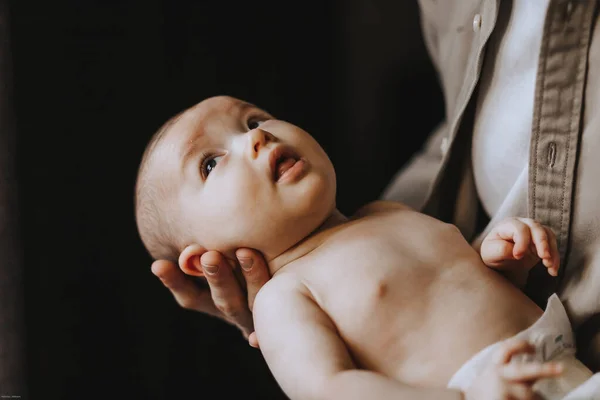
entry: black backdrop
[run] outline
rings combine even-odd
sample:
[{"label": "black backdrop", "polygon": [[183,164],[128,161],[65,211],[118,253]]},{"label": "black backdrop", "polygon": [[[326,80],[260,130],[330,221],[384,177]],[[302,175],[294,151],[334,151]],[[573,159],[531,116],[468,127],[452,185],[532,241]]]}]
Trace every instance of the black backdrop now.
[{"label": "black backdrop", "polygon": [[212,95],[227,94],[248,100],[312,133],[330,155],[338,173],[338,206],[346,214],[378,196],[396,171],[410,158],[442,115],[441,96],[421,39],[416,1],[368,0],[308,0],[300,2],[261,0],[242,2],[183,0],[13,0],[8,2],[12,60],[11,99],[16,123],[16,175],[18,179],[18,222],[10,230],[21,239],[17,253],[22,255],[25,330],[19,333],[25,343],[25,394],[32,399],[196,399],[229,398],[283,399],[258,351],[249,347],[235,329],[208,317],[180,309],[150,271],[150,261],[138,238],[133,216],[132,194],[137,165],[147,140],[163,121],[178,111]]}]

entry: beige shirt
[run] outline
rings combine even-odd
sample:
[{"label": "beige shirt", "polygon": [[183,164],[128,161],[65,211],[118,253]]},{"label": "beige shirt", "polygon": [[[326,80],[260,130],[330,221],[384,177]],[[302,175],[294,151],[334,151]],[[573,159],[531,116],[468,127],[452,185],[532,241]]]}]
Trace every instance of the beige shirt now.
[{"label": "beige shirt", "polygon": [[[530,50],[538,52],[533,105],[529,134],[527,158],[526,186],[512,186],[492,217],[499,215],[502,208],[519,209],[526,201],[527,215],[551,227],[557,235],[562,265],[559,278],[550,278],[542,268],[532,270],[526,292],[542,307],[552,292],[557,292],[565,305],[576,333],[580,358],[595,370],[600,370],[600,158],[600,28],[597,0],[550,0],[545,14],[540,47]],[[410,199],[410,205],[421,206],[426,213],[456,224],[467,238],[476,240],[476,212],[479,199],[472,169],[471,150],[474,128],[479,122],[474,120],[477,101],[484,102],[485,90],[480,83],[482,67],[489,59],[498,59],[498,51],[489,40],[498,23],[499,0],[420,0],[423,33],[433,62],[438,72],[444,95],[446,119],[429,141],[425,149],[392,183],[383,195],[384,199],[399,200]],[[517,63],[500,66],[516,77],[531,70],[531,65]],[[522,118],[518,129],[525,135],[528,129],[526,119]],[[487,173],[496,169],[495,177],[505,172],[492,164]],[[484,155],[496,150],[481,146]],[[515,157],[512,152],[504,157]]]}]

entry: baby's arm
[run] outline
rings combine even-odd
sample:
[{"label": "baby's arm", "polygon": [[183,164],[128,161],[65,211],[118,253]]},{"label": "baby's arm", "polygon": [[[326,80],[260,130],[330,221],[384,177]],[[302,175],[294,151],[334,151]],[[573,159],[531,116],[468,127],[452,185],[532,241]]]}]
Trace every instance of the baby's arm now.
[{"label": "baby's arm", "polygon": [[480,251],[482,259],[486,265],[500,271],[517,286],[521,287],[525,285],[529,272],[541,259],[549,274],[557,277],[560,260],[556,238],[551,229],[529,218],[507,218],[494,227],[482,242]]},{"label": "baby's arm", "polygon": [[356,399],[375,398],[379,400],[408,398],[413,399],[462,399],[462,394],[457,391],[441,389],[414,388],[376,373],[357,369],[333,322],[323,310],[315,303],[306,287],[284,276],[280,276],[267,283],[256,297],[254,308],[255,327],[261,350],[274,376],[286,394],[292,399]]}]

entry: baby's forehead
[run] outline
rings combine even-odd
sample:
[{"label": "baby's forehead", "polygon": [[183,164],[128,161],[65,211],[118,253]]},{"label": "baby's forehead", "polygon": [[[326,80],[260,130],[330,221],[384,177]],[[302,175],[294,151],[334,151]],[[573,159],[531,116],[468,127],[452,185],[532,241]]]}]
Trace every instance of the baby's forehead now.
[{"label": "baby's forehead", "polygon": [[[170,131],[185,135],[187,133],[192,135],[194,130],[199,128],[208,123],[213,119],[218,119],[225,116],[238,117],[242,115],[249,109],[256,108],[253,104],[234,98],[226,96],[217,96],[204,100],[184,111],[171,127]],[[176,136],[176,133],[169,136]]]},{"label": "baby's forehead", "polygon": [[212,120],[219,119],[225,116],[230,116],[236,118],[243,115],[247,110],[256,107],[251,104],[238,99],[226,96],[220,96],[207,99],[193,106],[174,117],[173,121],[166,127],[163,136],[159,141],[153,152],[154,164],[158,164],[163,172],[169,169],[168,164],[175,163],[180,160],[185,152],[190,146],[195,138],[202,137],[207,124],[210,124]]},{"label": "baby's forehead", "polygon": [[204,100],[185,111],[184,114],[187,118],[200,119],[205,119],[212,116],[227,115],[237,116],[249,108],[257,108],[254,105],[236,98],[225,96],[216,96]]}]

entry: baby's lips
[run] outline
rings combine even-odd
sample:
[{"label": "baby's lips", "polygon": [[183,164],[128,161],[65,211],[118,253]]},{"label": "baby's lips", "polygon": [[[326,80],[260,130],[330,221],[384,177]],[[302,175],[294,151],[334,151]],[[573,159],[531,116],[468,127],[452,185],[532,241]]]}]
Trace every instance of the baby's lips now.
[{"label": "baby's lips", "polygon": [[277,179],[277,164],[281,159],[286,158],[293,158],[297,160],[300,159],[298,155],[291,147],[283,145],[278,145],[270,152],[269,157],[269,171],[273,180],[276,181]]}]

